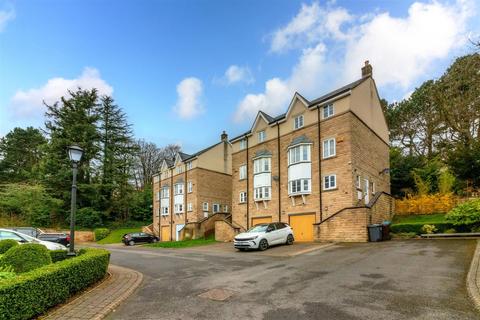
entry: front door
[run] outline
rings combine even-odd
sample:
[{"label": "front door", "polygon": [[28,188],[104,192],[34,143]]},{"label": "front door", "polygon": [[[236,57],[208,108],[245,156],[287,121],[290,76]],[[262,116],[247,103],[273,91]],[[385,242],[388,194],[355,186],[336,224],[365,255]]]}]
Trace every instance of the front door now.
[{"label": "front door", "polygon": [[369,181],[368,179],[364,179],[364,192],[365,192],[364,196],[365,204],[368,204],[369,202],[369,196],[370,192],[369,187]]},{"label": "front door", "polygon": [[314,241],[313,226],[315,222],[315,214],[304,214],[302,215],[293,215],[289,216],[289,223],[293,231],[295,241],[302,242]]},{"label": "front door", "polygon": [[170,241],[170,226],[162,226],[161,229],[161,241]]}]

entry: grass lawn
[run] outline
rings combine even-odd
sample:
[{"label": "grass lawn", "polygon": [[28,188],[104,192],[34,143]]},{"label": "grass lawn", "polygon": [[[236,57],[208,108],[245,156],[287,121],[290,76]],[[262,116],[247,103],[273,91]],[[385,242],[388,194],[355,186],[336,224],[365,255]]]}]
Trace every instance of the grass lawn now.
[{"label": "grass lawn", "polygon": [[97,242],[99,244],[106,244],[121,243],[121,239],[124,234],[134,232],[141,232],[141,227],[136,227],[138,228],[123,228],[119,229],[111,230],[110,234],[105,238]]},{"label": "grass lawn", "polygon": [[159,242],[151,244],[146,244],[145,246],[157,248],[183,248],[196,246],[200,246],[212,244],[216,242],[213,236],[211,236],[211,237],[192,240],[177,241],[167,242]]},{"label": "grass lawn", "polygon": [[399,223],[409,223],[428,224],[441,223],[446,222],[445,219],[445,214],[431,214],[427,215],[414,215],[400,216],[398,215],[394,217],[393,222],[394,224]]}]

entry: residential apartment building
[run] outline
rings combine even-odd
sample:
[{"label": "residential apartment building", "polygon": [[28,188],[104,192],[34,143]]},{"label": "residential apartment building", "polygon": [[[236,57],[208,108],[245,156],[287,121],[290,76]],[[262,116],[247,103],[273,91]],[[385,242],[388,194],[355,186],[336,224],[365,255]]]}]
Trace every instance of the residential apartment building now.
[{"label": "residential apartment building", "polygon": [[232,224],[247,229],[259,223],[280,221],[289,223],[292,227],[297,241],[323,240],[328,241],[367,241],[367,224],[389,218],[393,210],[390,197],[389,156],[389,134],[376,86],[372,76],[372,67],[367,61],[362,69],[362,77],[358,80],[311,101],[296,92],[285,114],[273,117],[260,110],[249,131],[231,140],[232,148]]},{"label": "residential apartment building", "polygon": [[154,217],[152,227],[154,232],[159,235],[161,241],[173,241],[180,240],[186,226],[195,225],[213,215],[221,213],[225,215],[231,211],[231,189],[232,147],[228,140],[227,134],[223,132],[220,142],[191,155],[181,152],[176,155],[174,159],[168,159],[164,160],[158,173],[153,176],[153,188],[154,196],[153,207]]}]

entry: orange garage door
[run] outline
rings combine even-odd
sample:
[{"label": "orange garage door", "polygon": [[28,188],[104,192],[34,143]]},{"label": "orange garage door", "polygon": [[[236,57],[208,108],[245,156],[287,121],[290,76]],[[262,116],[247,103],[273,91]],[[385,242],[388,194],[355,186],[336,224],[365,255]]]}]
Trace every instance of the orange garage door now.
[{"label": "orange garage door", "polygon": [[269,217],[264,217],[252,218],[252,221],[251,226],[253,226],[264,223],[268,223],[272,222],[272,218],[271,216]]},{"label": "orange garage door", "polygon": [[315,214],[307,214],[305,215],[293,215],[289,216],[290,227],[291,226],[293,230],[295,241],[305,242],[308,241],[313,241],[313,225],[315,222]]},{"label": "orange garage door", "polygon": [[170,226],[162,226],[161,229],[161,241],[170,241]]}]

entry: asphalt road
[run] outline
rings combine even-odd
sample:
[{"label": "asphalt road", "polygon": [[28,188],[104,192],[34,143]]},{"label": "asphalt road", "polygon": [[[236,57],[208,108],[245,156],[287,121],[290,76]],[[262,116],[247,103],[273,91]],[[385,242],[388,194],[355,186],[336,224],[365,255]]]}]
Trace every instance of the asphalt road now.
[{"label": "asphalt road", "polygon": [[[415,241],[394,241],[379,243],[334,245],[328,248],[293,257],[287,258],[240,252],[210,252],[190,250],[147,249],[139,247],[133,249],[113,248],[111,263],[135,269],[144,273],[144,283],[138,291],[108,317],[112,319],[296,319],[476,319],[480,319],[466,294],[465,281],[475,244],[473,240],[419,240]],[[227,289],[232,296],[224,301],[214,301],[199,295],[212,289]]]}]

